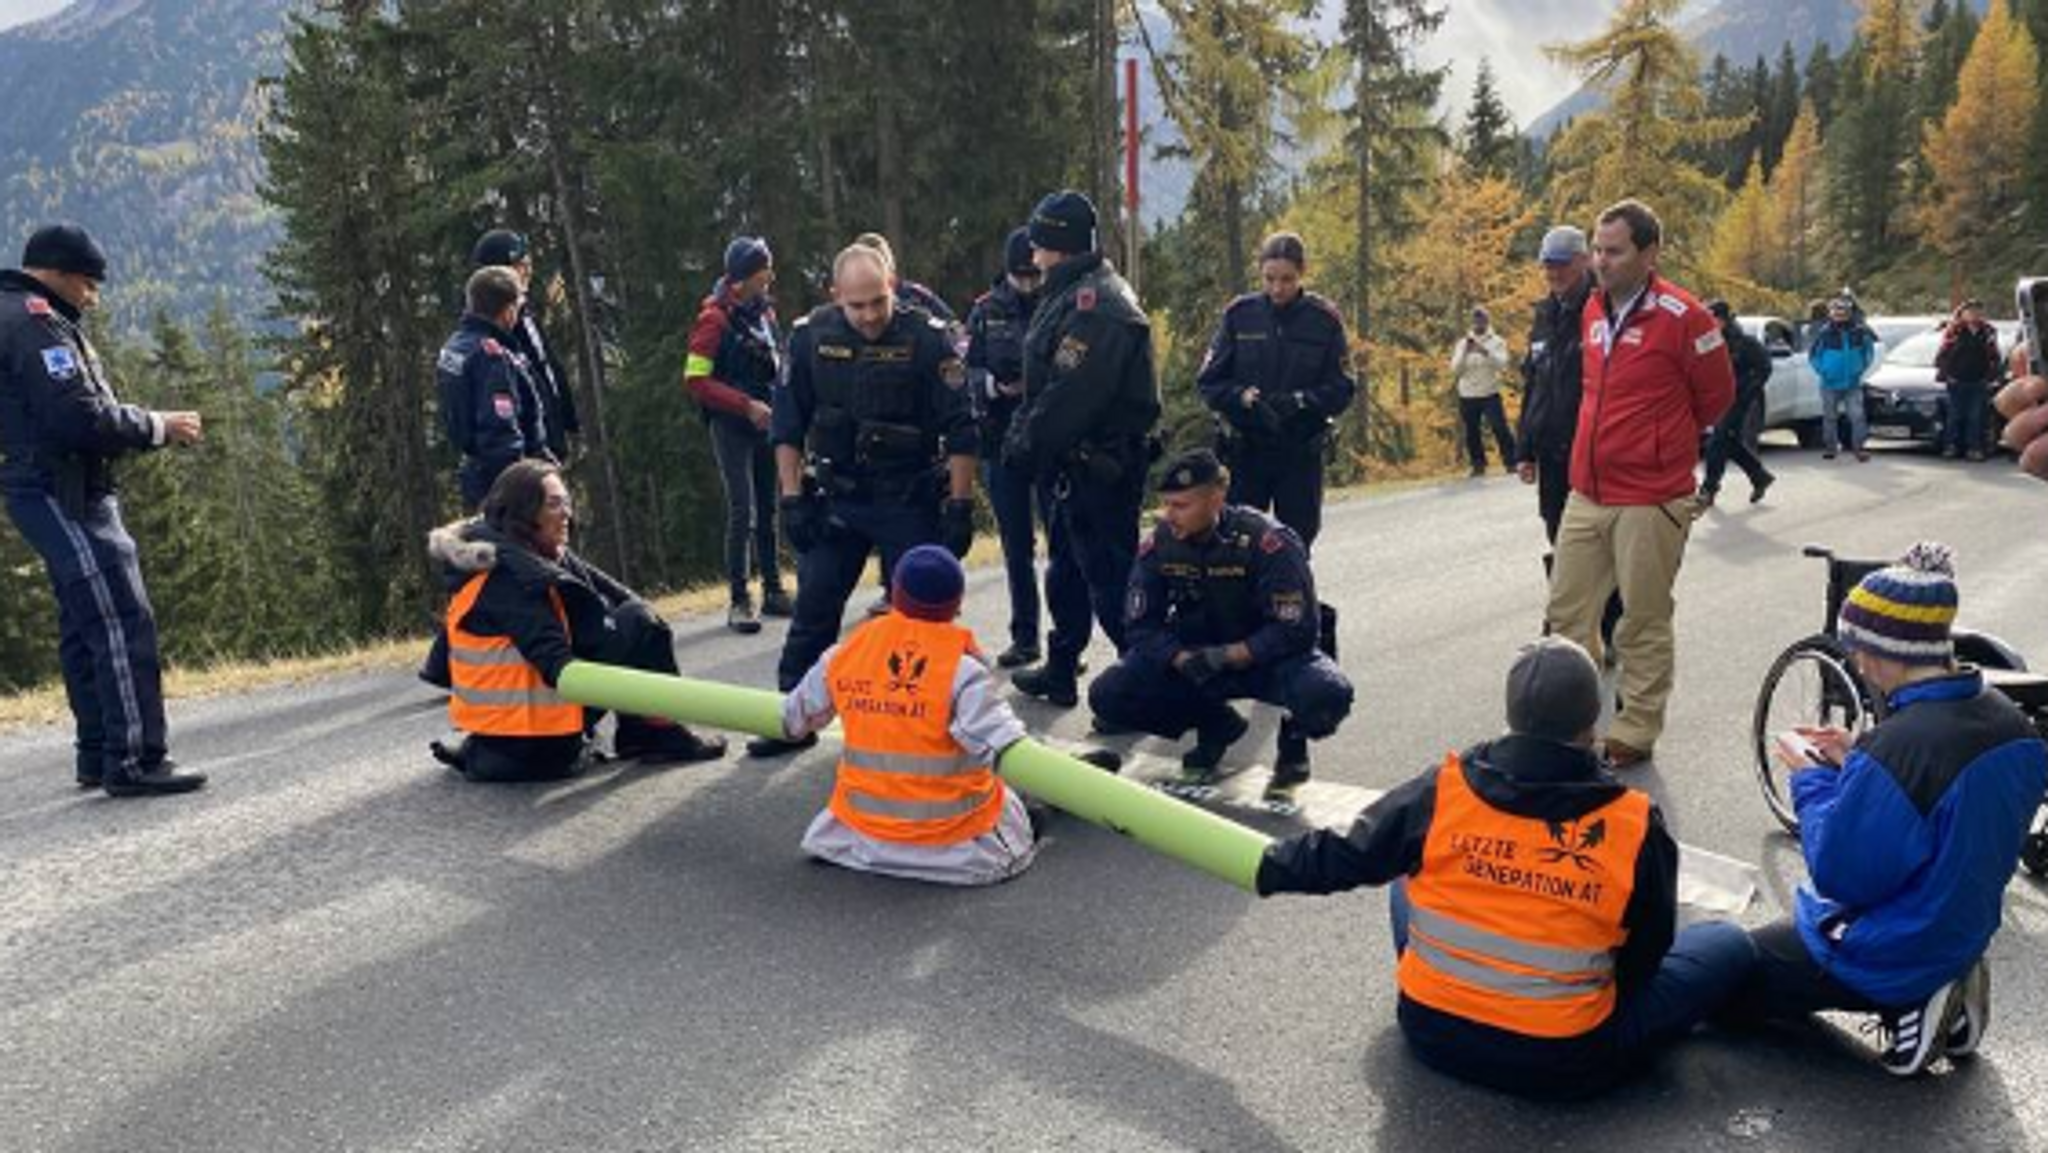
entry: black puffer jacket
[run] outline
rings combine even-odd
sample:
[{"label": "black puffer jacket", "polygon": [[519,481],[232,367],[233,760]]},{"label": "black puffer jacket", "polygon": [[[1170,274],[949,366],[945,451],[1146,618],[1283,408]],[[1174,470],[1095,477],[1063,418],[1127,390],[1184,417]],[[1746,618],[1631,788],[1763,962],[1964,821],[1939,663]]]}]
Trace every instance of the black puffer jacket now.
[{"label": "black puffer jacket", "polygon": [[[547,559],[476,519],[449,524],[429,534],[429,554],[441,564],[451,596],[479,574],[489,574],[476,602],[460,626],[477,636],[507,637],[551,687],[571,659],[595,659],[614,650],[609,641],[622,615],[640,614],[643,626],[666,631],[666,625],[648,604],[610,576],[567,549],[559,559]],[[566,633],[553,612],[546,592],[550,587],[559,592],[568,624]]]}]

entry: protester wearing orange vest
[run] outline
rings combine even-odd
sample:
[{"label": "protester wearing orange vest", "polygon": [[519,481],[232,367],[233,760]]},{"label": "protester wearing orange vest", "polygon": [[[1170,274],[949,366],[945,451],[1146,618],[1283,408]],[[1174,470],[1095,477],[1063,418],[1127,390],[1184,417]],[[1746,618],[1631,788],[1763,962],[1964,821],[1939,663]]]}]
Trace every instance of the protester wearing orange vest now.
[{"label": "protester wearing orange vest", "polygon": [[[554,779],[574,773],[584,761],[586,734],[599,716],[559,697],[554,688],[559,672],[574,658],[675,675],[677,671],[670,629],[645,601],[567,547],[574,511],[556,466],[528,459],[511,465],[499,475],[483,501],[481,518],[439,528],[429,538],[429,551],[444,567],[452,597],[446,621],[450,645],[450,722],[467,737],[458,749],[433,745],[436,756],[472,780],[506,781]],[[615,754],[647,764],[716,759],[726,751],[723,738],[702,738],[666,719],[620,716],[614,738]]]},{"label": "protester wearing orange vest", "polygon": [[1322,829],[1274,844],[1262,861],[1256,884],[1262,896],[1286,892],[1324,894],[1390,882],[1401,1029],[1420,1060],[1452,1076],[1533,1098],[1567,1098],[1599,1092],[1640,1068],[1650,1052],[1684,1035],[1725,1000],[1749,971],[1756,953],[1742,929],[1726,922],[1701,923],[1674,935],[1678,854],[1653,801],[1609,775],[1591,748],[1601,707],[1600,674],[1586,651],[1570,641],[1552,637],[1523,648],[1507,677],[1508,735],[1447,757],[1441,766],[1397,788],[1366,809],[1348,832]]},{"label": "protester wearing orange vest", "polygon": [[1024,802],[992,769],[1003,750],[1027,735],[1022,723],[1004,700],[971,631],[955,623],[965,589],[965,571],[946,548],[927,544],[906,551],[893,574],[890,613],[866,622],[821,657],[785,700],[783,724],[787,738],[799,741],[840,717],[845,736],[829,806],[814,819],[801,842],[806,854],[850,869],[956,885],[993,884],[1017,875],[1031,864],[1037,848]]}]

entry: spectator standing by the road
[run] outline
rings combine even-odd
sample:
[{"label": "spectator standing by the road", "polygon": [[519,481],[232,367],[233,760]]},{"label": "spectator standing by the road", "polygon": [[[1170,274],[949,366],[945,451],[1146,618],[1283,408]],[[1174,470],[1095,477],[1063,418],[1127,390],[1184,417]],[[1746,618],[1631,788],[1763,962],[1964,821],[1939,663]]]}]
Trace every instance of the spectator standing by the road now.
[{"label": "spectator standing by the road", "polygon": [[769,291],[775,281],[772,254],[763,239],[743,235],[731,241],[724,256],[724,273],[702,305],[690,335],[684,385],[703,411],[726,500],[725,564],[729,588],[728,627],[744,635],[758,632],[761,626],[749,588],[749,542],[762,588],[761,615],[789,618],[794,608],[781,582],[774,515],[777,499],[774,453],[768,439],[774,389],[780,374],[780,339]]},{"label": "spectator standing by the road", "polygon": [[1982,300],[1965,300],[1945,329],[1936,360],[1937,376],[1947,392],[1943,455],[1949,459],[1965,455],[1969,461],[1982,461],[1985,456],[1984,429],[1992,385],[1998,378],[2002,367],[1996,331],[1984,318]]},{"label": "spectator standing by the road", "polygon": [[1824,459],[1835,459],[1840,445],[1840,424],[1845,419],[1849,427],[1849,446],[1860,462],[1870,459],[1866,447],[1867,430],[1862,381],[1875,362],[1877,339],[1873,331],[1856,317],[1853,299],[1840,295],[1829,303],[1827,323],[1818,330],[1809,348],[1809,362],[1818,377],[1821,391]]},{"label": "spectator standing by the road", "polygon": [[1349,831],[1317,830],[1270,846],[1257,872],[1258,893],[1329,893],[1387,883],[1397,966],[1399,1026],[1416,1056],[1441,1072],[1508,1092],[1539,1098],[1583,1097],[1606,1089],[1641,1069],[1653,1051],[1683,1036],[1720,1004],[1749,970],[1754,953],[1743,929],[1721,921],[1691,926],[1674,937],[1679,852],[1652,800],[1605,773],[1591,746],[1602,705],[1599,672],[1580,647],[1555,637],[1525,647],[1506,676],[1507,735],[1447,756],[1441,765],[1395,789],[1364,811]]},{"label": "spectator standing by the road", "polygon": [[1791,918],[1756,931],[1757,965],[1730,1008],[1730,1015],[1795,1018],[1826,1009],[1878,1014],[1887,1038],[1881,1062],[1890,1073],[1911,1077],[1943,1054],[1959,1058],[1975,1051],[1989,1023],[1990,991],[1985,951],[2000,922],[2002,898],[2048,780],[2048,751],[2024,715],[1973,668],[1957,666],[1950,631],[1959,600],[1949,549],[1923,542],[1895,565],[1864,577],[1840,610],[1839,634],[1864,679],[1886,699],[1885,719],[1857,739],[1840,729],[1809,729],[1779,744],[1801,826],[1800,847],[1810,875]]},{"label": "spectator standing by the road", "polygon": [[1706,452],[1705,475],[1699,492],[1700,504],[1710,506],[1715,502],[1727,464],[1731,459],[1742,469],[1751,484],[1750,503],[1760,502],[1775,479],[1746,441],[1745,426],[1750,414],[1761,400],[1772,371],[1772,358],[1762,342],[1744,331],[1726,301],[1716,300],[1709,304],[1709,312],[1715,317],[1729,348],[1736,379],[1735,400],[1711,432]]},{"label": "spectator standing by the road", "polygon": [[156,622],[141,576],[136,547],[123,522],[112,467],[123,456],[175,444],[198,444],[203,434],[199,412],[149,410],[120,402],[84,329],[84,314],[98,306],[108,261],[84,229],[59,224],[38,229],[26,242],[20,270],[0,270],[0,484],[11,520],[45,565],[59,607],[59,657],[74,723],[77,783],[119,796],[186,792],[204,785],[204,774],[177,772],[167,753]]},{"label": "spectator standing by the road", "polygon": [[1572,465],[1572,488],[1558,540],[1547,618],[1554,632],[1597,654],[1602,607],[1618,587],[1625,610],[1614,635],[1621,669],[1620,706],[1606,742],[1605,755],[1619,768],[1650,759],[1675,677],[1674,586],[1696,506],[1694,486],[1701,432],[1720,418],[1734,397],[1732,369],[1720,326],[1691,295],[1657,275],[1662,223],[1646,205],[1627,199],[1602,212],[1594,238],[1595,266],[1601,289],[1587,304],[1584,388]]},{"label": "spectator standing by the road", "polygon": [[1487,465],[1482,423],[1493,438],[1506,471],[1515,471],[1516,461],[1500,392],[1501,379],[1511,364],[1506,341],[1491,326],[1490,316],[1484,307],[1473,308],[1470,330],[1459,339],[1452,352],[1450,366],[1455,382],[1466,451],[1472,477],[1483,476]]}]

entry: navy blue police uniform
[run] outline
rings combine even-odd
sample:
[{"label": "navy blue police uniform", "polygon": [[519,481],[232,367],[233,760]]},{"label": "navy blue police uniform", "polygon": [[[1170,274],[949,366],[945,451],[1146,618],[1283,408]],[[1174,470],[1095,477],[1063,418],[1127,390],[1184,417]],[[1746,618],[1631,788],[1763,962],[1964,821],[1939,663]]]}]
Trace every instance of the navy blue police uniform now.
[{"label": "navy blue police uniform", "polygon": [[[968,345],[965,360],[983,446],[1000,446],[1023,401],[1025,338],[1037,305],[1037,294],[1019,292],[1006,274],[998,277],[989,291],[976,300],[966,322]],[[1011,611],[1010,632],[1013,649],[1021,655],[1040,652],[1041,604],[1035,560],[1036,542],[1034,511],[1050,525],[1052,504],[1051,486],[1026,471],[991,457],[984,462],[984,483],[995,518],[1004,560]]]},{"label": "navy blue police uniform", "polygon": [[508,465],[527,457],[550,459],[534,386],[523,357],[514,349],[511,336],[489,320],[472,314],[466,315],[437,358],[437,380],[440,408],[448,441],[463,455],[458,478],[463,505],[471,510],[479,507],[497,477]]},{"label": "navy blue police uniform", "polygon": [[0,466],[0,484],[11,520],[44,563],[59,606],[61,667],[76,733],[76,774],[81,785],[108,785],[159,772],[166,763],[166,731],[156,621],[141,577],[136,544],[124,526],[112,471],[117,458],[164,445],[166,436],[162,416],[120,401],[107,381],[104,366],[83,330],[80,312],[25,272],[0,270]]},{"label": "navy blue police uniform", "polygon": [[778,688],[790,691],[839,635],[844,606],[872,552],[878,551],[886,573],[909,548],[941,541],[941,511],[950,457],[974,457],[979,450],[978,432],[965,393],[966,369],[946,336],[944,322],[918,310],[899,310],[876,340],[866,339],[835,305],[818,308],[792,326],[787,375],[775,390],[770,441],[806,452],[808,492],[795,503],[783,498],[783,529],[800,553],[798,599],[777,672]]},{"label": "navy blue police uniform", "polygon": [[[1125,609],[1127,649],[1119,662],[1096,678],[1089,691],[1090,706],[1104,729],[1141,731],[1174,740],[1193,728],[1203,745],[1226,746],[1244,733],[1245,721],[1228,704],[1234,700],[1258,700],[1284,709],[1279,761],[1306,779],[1306,741],[1331,736],[1352,708],[1353,686],[1319,644],[1322,623],[1306,548],[1294,531],[1260,511],[1226,504],[1211,531],[1183,541],[1163,522],[1154,528],[1130,573]],[[1240,668],[1174,667],[1176,654],[1241,643],[1250,651],[1250,665]]]},{"label": "navy blue police uniform", "polygon": [[[1319,532],[1324,490],[1323,469],[1330,429],[1355,398],[1356,386],[1347,369],[1348,344],[1342,319],[1329,300],[1305,291],[1283,308],[1263,293],[1241,296],[1228,307],[1206,354],[1196,382],[1202,398],[1217,417],[1219,442],[1216,450],[1231,470],[1230,503],[1273,513],[1311,548]],[[1258,389],[1257,403],[1247,406],[1243,400],[1250,389]]]}]

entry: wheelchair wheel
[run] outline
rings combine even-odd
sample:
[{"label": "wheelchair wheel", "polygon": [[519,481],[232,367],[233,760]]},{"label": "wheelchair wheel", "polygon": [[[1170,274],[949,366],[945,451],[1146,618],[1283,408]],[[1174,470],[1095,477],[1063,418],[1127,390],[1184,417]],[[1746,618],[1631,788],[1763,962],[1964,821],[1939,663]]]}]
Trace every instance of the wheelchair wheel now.
[{"label": "wheelchair wheel", "polygon": [[1798,822],[1788,782],[1789,774],[1773,754],[1777,734],[1799,726],[1837,726],[1858,734],[1877,720],[1881,705],[1853,668],[1843,647],[1833,637],[1817,633],[1792,644],[1779,655],[1764,677],[1753,716],[1752,743],[1759,783],[1770,812],[1787,831],[1797,834]]}]

